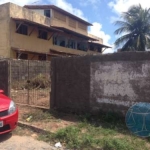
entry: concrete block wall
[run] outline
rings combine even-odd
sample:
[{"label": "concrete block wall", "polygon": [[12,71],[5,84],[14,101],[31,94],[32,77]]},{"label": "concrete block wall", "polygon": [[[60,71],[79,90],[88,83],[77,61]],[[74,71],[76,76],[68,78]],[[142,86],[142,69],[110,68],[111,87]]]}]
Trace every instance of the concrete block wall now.
[{"label": "concrete block wall", "polygon": [[52,102],[51,108],[55,107],[59,109],[65,110],[67,106],[67,108],[76,112],[80,111],[89,112],[96,112],[100,110],[107,111],[113,111],[120,112],[125,114],[129,107],[137,102],[150,102],[150,97],[149,99],[150,91],[150,52],[125,52],[121,53],[117,53],[98,56],[88,56],[65,58],[56,58],[52,59],[52,73],[53,71],[52,80],[52,91],[51,104]]},{"label": "concrete block wall", "polygon": [[9,62],[6,60],[0,59],[0,89],[4,91],[4,92],[8,97],[10,95],[9,84],[10,84],[9,75]]},{"label": "concrete block wall", "polygon": [[90,95],[90,70],[89,65],[86,65],[89,63],[87,59],[82,59],[79,57],[70,57],[62,59],[64,58],[53,59],[51,63],[51,94],[50,107],[52,108],[56,108],[65,111],[71,111],[78,112],[89,111],[90,107],[89,101]]}]

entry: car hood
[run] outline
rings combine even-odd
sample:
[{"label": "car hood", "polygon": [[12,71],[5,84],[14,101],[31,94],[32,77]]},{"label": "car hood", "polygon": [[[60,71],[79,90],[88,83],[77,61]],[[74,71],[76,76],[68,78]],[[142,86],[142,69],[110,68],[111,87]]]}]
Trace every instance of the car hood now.
[{"label": "car hood", "polygon": [[10,102],[11,101],[10,98],[9,98],[6,96],[2,94],[0,94],[0,111],[1,111],[5,110],[9,108]]}]

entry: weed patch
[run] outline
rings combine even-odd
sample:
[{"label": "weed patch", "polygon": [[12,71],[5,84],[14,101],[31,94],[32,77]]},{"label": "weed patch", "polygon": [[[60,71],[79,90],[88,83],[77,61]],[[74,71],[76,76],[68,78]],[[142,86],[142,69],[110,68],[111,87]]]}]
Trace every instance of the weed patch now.
[{"label": "weed patch", "polygon": [[34,110],[30,110],[32,111],[25,113],[22,117],[23,120],[25,120],[29,117],[31,116],[32,117],[30,121],[33,121],[46,120],[44,121],[49,120],[53,118],[51,114],[47,111],[43,112],[42,110],[38,109]]},{"label": "weed patch", "polygon": [[105,138],[102,140],[103,150],[134,150],[134,145],[132,145],[129,143],[130,142],[124,139],[123,140],[121,139],[115,139],[109,138]]},{"label": "weed patch", "polygon": [[[94,150],[92,149],[103,150],[149,150],[150,148],[149,139],[142,139],[131,134],[126,127],[124,120],[124,118],[121,118],[115,115],[114,114],[114,119],[112,113],[106,114],[101,113],[101,115],[95,116],[94,116],[90,114],[82,115],[78,116],[79,119],[77,123],[72,125],[61,128],[52,133],[48,132],[44,134],[40,133],[38,135],[38,139],[46,142],[50,142],[52,144],[59,142],[65,147],[70,149],[83,150]],[[29,116],[33,116],[33,119],[35,122],[39,120],[44,120],[41,122],[46,122],[47,125],[50,121],[54,121],[56,126],[57,126],[59,122],[56,122],[56,121],[60,120],[60,124],[64,117],[66,115],[55,112],[44,112],[41,110],[35,111],[31,111],[24,115],[25,119]],[[19,129],[18,134],[22,133]]]}]

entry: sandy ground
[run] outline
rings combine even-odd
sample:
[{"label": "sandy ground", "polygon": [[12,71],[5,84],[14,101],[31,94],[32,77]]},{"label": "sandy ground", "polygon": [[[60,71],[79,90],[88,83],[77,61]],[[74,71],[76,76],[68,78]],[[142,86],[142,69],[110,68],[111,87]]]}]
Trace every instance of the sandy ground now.
[{"label": "sandy ground", "polygon": [[38,111],[37,109],[29,107],[22,106],[18,106],[19,112],[19,121],[25,122],[27,124],[35,126],[39,128],[44,129],[51,132],[55,132],[59,130],[59,129],[66,128],[66,127],[78,124],[78,120],[74,115],[68,114],[68,115],[66,114],[58,117],[54,117],[54,115],[52,118],[48,119],[41,120],[39,117],[39,120],[34,120],[34,116],[32,116],[33,118],[31,122],[27,122],[24,117],[27,116],[29,115],[27,114],[32,114],[33,112],[37,112],[36,114],[38,114]]},{"label": "sandy ground", "polygon": [[27,136],[19,136],[13,135],[10,133],[11,134],[0,135],[0,150],[56,150],[56,148],[51,146],[47,143],[40,141],[34,139],[34,138]]}]

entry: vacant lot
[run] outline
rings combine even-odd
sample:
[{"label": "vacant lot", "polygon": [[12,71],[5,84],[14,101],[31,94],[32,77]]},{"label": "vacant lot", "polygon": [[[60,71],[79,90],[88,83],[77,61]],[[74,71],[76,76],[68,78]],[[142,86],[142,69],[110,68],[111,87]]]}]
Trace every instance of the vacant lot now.
[{"label": "vacant lot", "polygon": [[[110,113],[106,114],[101,113],[101,114],[97,116],[93,116],[89,114],[79,115],[67,114],[55,112],[51,112],[34,109],[23,107],[25,108],[20,108],[20,115],[19,119],[29,124],[34,125],[46,130],[45,134],[38,132],[34,133],[27,129],[26,130],[19,127],[15,132],[17,134],[25,134],[33,136],[40,140],[44,141],[49,142],[53,145],[57,142],[61,142],[63,146],[72,149],[77,149],[88,150],[92,149],[107,150],[144,150],[150,150],[150,144],[149,139],[142,139],[131,134],[128,130],[125,125],[124,119],[119,117],[115,114]],[[30,118],[29,121],[26,121],[27,118]]]}]

